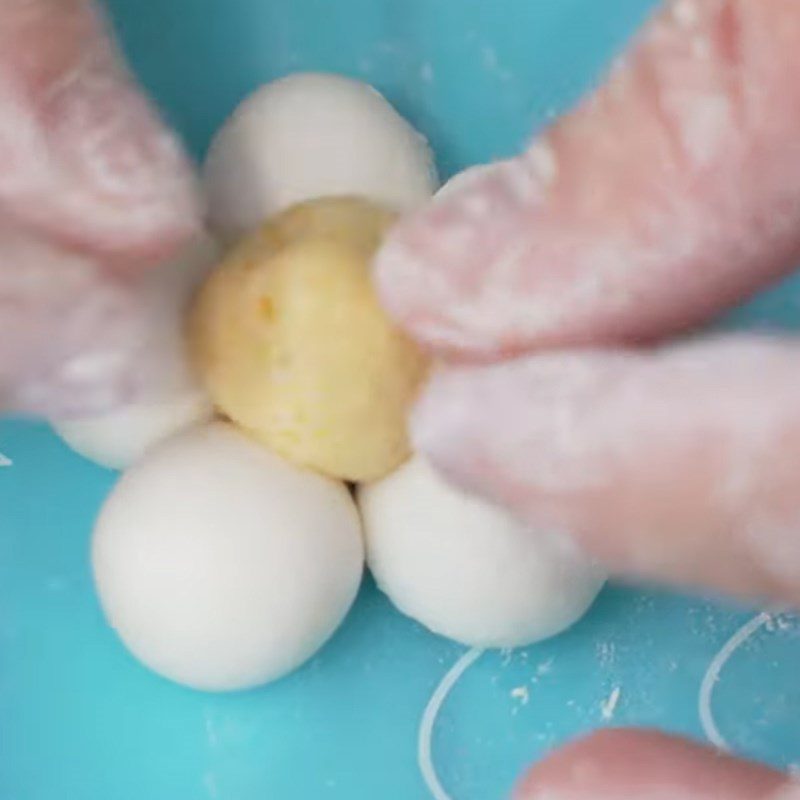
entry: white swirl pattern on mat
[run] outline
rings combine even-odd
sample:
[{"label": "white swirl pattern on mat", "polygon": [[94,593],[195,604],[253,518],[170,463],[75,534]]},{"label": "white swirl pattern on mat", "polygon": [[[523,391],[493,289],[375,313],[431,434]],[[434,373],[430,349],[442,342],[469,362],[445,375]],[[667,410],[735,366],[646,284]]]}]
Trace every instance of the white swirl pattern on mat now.
[{"label": "white swirl pattern on mat", "polygon": [[433,730],[439,713],[444,703],[454,686],[472,664],[476,662],[485,651],[481,649],[473,648],[461,655],[444,676],[430,698],[421,718],[418,737],[418,764],[423,779],[434,800],[453,800],[442,785],[438,777],[432,756],[432,740]]},{"label": "white swirl pattern on mat", "polygon": [[[431,696],[421,718],[418,736],[418,764],[423,779],[433,800],[453,800],[439,780],[432,754],[432,735],[439,713],[454,686],[464,674],[485,653],[482,649],[472,648],[461,655],[443,677]],[[730,752],[731,747],[720,731],[713,715],[712,707],[713,693],[722,671],[735,652],[761,629],[773,621],[775,613],[761,612],[736,631],[712,660],[702,680],[699,694],[698,709],[701,726],[708,740],[721,751]]]},{"label": "white swirl pattern on mat", "polygon": [[763,627],[772,621],[772,613],[762,612],[750,620],[737,631],[725,644],[711,662],[702,680],[699,695],[698,709],[701,725],[706,736],[711,743],[721,751],[730,752],[731,747],[719,730],[713,715],[712,706],[713,691],[719,679],[721,671],[736,651],[749,639]]}]

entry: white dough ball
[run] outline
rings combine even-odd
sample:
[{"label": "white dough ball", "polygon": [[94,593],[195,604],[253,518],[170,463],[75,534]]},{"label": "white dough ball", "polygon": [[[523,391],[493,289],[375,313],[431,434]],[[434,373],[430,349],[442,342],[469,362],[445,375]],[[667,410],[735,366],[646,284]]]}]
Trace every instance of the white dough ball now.
[{"label": "white dough ball", "polygon": [[377,91],[363,82],[331,74],[299,73],[265,85],[245,100],[217,135],[209,152],[204,172],[212,228],[226,239],[235,239],[292,205],[325,196],[348,195],[360,196],[399,211],[411,209],[429,199],[438,184],[428,143]]},{"label": "white dough ball", "polygon": [[97,417],[55,423],[53,428],[71,449],[88,460],[110,469],[121,470],[140,460],[151,448],[173,434],[200,422],[210,420],[214,412],[204,391],[188,389],[185,393],[180,393],[152,402],[131,403]]},{"label": "white dough ball", "polygon": [[487,648],[521,647],[552,636],[572,625],[588,610],[606,579],[596,565],[550,535],[528,529],[504,511],[467,496],[446,484],[423,459],[416,457],[390,476],[358,490],[367,546],[367,562],[377,582],[398,609],[439,634],[471,646]]},{"label": "white dough ball", "polygon": [[187,307],[193,294],[220,259],[219,247],[208,237],[203,235],[187,246],[177,258],[150,271],[141,285],[141,299],[148,317],[147,340],[143,345],[147,366],[151,370],[136,401],[88,418],[54,421],[53,428],[69,447],[89,460],[112,469],[123,469],[138,460],[153,446],[173,434],[198,423],[210,420],[214,413],[210,398],[191,368],[187,357],[184,326]]},{"label": "white dough ball", "polygon": [[102,509],[95,528],[92,557],[96,584],[106,617],[132,653],[153,670],[173,680],[197,689],[221,691],[247,689],[282,677],[312,656],[339,626],[356,596],[363,570],[363,549],[358,511],[345,485],[289,464],[221,421],[188,431],[159,446],[123,476]]}]

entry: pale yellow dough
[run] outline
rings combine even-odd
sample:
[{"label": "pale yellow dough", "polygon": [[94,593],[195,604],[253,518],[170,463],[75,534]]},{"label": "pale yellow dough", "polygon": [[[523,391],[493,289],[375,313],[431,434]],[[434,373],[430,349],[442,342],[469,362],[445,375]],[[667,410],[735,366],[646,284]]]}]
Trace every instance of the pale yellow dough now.
[{"label": "pale yellow dough", "polygon": [[409,456],[406,421],[408,410],[426,373],[427,361],[418,348],[392,324],[380,307],[371,282],[371,260],[393,218],[391,213],[361,199],[327,198],[299,205],[273,220],[237,248],[201,290],[189,321],[190,349],[216,405],[230,419],[289,460],[348,481],[370,481],[388,474]]}]

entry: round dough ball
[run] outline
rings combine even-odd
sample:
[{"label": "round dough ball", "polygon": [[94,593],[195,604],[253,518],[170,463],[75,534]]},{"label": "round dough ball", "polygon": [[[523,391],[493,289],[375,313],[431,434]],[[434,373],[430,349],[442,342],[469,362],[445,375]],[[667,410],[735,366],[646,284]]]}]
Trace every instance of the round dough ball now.
[{"label": "round dough ball", "polygon": [[465,644],[483,648],[522,647],[552,636],[576,622],[588,610],[604,583],[604,576],[596,565],[550,534],[527,529],[504,511],[463,494],[446,484],[423,459],[416,457],[383,481],[359,488],[359,499],[367,545],[367,562],[377,582],[398,609],[435,632]]},{"label": "round dough ball", "polygon": [[192,425],[210,420],[214,412],[210,398],[189,364],[185,336],[185,318],[191,297],[219,260],[219,248],[209,237],[202,236],[193,242],[175,259],[148,272],[141,285],[141,301],[149,317],[148,340],[143,346],[151,373],[144,379],[141,393],[137,400],[92,417],[53,422],[54,430],[73,450],[91,461],[112,469],[123,469],[138,460],[153,446],[171,435]]},{"label": "round dough ball", "polygon": [[428,143],[391,106],[378,92],[365,83],[336,75],[313,73],[292,75],[262,87],[242,103],[216,137],[210,149],[204,171],[205,188],[209,199],[211,225],[218,234],[232,240],[256,228],[266,219],[295,204],[323,196],[343,195],[360,196],[402,211],[415,207],[429,198],[437,188],[437,179]]},{"label": "round dough ball", "polygon": [[96,523],[92,554],[95,579],[103,608],[112,626],[135,656],[155,671],[175,681],[199,689],[220,691],[246,689],[277,679],[299,666],[320,648],[340,624],[356,595],[363,569],[363,551],[358,514],[350,494],[342,484],[290,465],[224,423],[214,423],[183,433],[158,447],[124,475],[106,502]]},{"label": "round dough ball", "polygon": [[213,407],[206,392],[201,387],[188,385],[185,392],[168,393],[164,398],[127,404],[107,413],[86,419],[71,420],[54,423],[54,430],[71,449],[88,460],[109,469],[122,470],[141,459],[150,449],[173,434],[193,425],[210,420],[214,416]]},{"label": "round dough ball", "polygon": [[190,341],[196,363],[216,404],[227,417],[287,458],[335,477],[353,481],[375,480],[391,471],[410,455],[406,429],[406,415],[427,369],[425,356],[388,318],[380,306],[371,282],[370,260],[393,216],[361,199],[331,198],[300,205],[273,221],[239,247],[202,288],[190,318]]}]

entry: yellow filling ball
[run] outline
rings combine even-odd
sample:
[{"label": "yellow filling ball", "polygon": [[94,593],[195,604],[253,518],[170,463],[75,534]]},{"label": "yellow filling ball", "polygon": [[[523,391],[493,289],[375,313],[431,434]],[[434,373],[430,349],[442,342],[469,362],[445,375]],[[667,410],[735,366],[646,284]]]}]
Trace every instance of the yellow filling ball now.
[{"label": "yellow filling ball", "polygon": [[299,205],[264,225],[262,229],[239,246],[202,288],[190,316],[189,336],[192,355],[218,409],[238,425],[288,459],[330,475],[350,481],[370,481],[388,474],[410,455],[406,429],[407,412],[426,373],[427,360],[418,348],[390,322],[379,304],[371,282],[371,260],[394,216],[388,211],[360,199],[327,198]]}]

